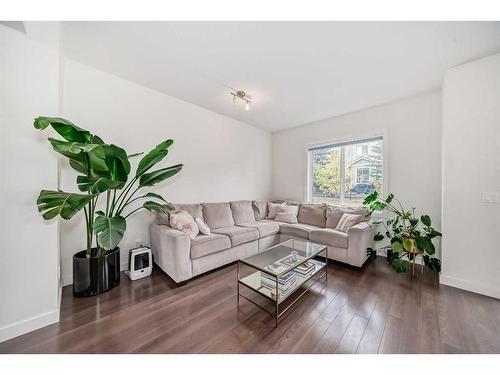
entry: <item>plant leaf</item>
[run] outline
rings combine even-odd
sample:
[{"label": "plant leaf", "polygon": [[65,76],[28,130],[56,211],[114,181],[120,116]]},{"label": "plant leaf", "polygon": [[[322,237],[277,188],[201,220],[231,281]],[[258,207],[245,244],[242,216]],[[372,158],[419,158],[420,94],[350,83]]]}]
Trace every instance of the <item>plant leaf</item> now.
[{"label": "plant leaf", "polygon": [[152,201],[148,201],[143,204],[144,208],[150,211],[154,212],[158,212],[162,213],[167,214],[175,208],[169,203],[170,204],[162,204]]},{"label": "plant leaf", "polygon": [[384,237],[380,232],[376,234],[375,233],[373,240],[376,241],[380,241],[384,239]]},{"label": "plant leaf", "polygon": [[403,238],[402,243],[404,250],[408,251],[412,250],[413,246],[414,243],[413,243],[412,239],[407,238]]},{"label": "plant leaf", "polygon": [[406,260],[399,258],[397,258],[392,260],[391,264],[393,268],[396,272],[400,273],[408,271],[409,267],[409,262]]},{"label": "plant leaf", "polygon": [[387,206],[383,203],[379,201],[375,201],[371,206],[371,209],[374,211],[383,211],[386,207]]},{"label": "plant leaf", "polygon": [[104,145],[105,155],[106,155],[105,160],[109,170],[112,179],[118,181],[125,183],[128,179],[129,174],[131,169],[127,154],[126,154],[125,150],[115,145],[111,144],[112,145]]},{"label": "plant leaf", "polygon": [[129,159],[135,157],[139,156],[143,154],[143,152],[137,152],[139,153],[135,153],[127,155]]},{"label": "plant leaf", "polygon": [[105,144],[105,143],[99,136],[95,135],[92,138],[92,142],[90,143],[99,144]]},{"label": "plant leaf", "polygon": [[99,147],[98,145],[63,141],[48,137],[48,139],[52,146],[55,151],[69,159],[71,167],[81,173],[88,174],[89,170],[88,169],[89,163],[85,153]]},{"label": "plant leaf", "polygon": [[374,191],[365,198],[363,202],[363,205],[369,205],[373,202],[377,200],[378,196],[378,195],[377,191]]},{"label": "plant leaf", "polygon": [[168,149],[173,145],[173,139],[169,139],[159,144],[152,150],[145,155],[140,161],[137,168],[135,177],[139,177],[142,175],[156,164],[162,160],[168,153]]},{"label": "plant leaf", "polygon": [[175,175],[182,169],[183,165],[181,163],[176,165],[164,168],[148,173],[143,174],[139,179],[139,186],[141,187],[148,186],[152,186],[162,181]]},{"label": "plant leaf", "polygon": [[427,234],[428,237],[431,238],[438,237],[442,237],[442,233],[439,233],[441,232],[435,230],[434,228],[430,228],[430,230]]},{"label": "plant leaf", "polygon": [[79,190],[89,192],[93,194],[100,193],[104,192],[111,189],[120,189],[124,186],[123,182],[111,180],[103,177],[83,176],[77,176],[77,182]]},{"label": "plant leaf", "polygon": [[92,173],[96,176],[108,178],[108,179],[124,183],[127,181],[130,170],[130,164],[125,150],[115,145],[99,144],[87,153],[88,155]]},{"label": "plant leaf", "polygon": [[392,193],[388,194],[388,195],[385,201],[386,201],[387,204],[391,203],[392,199],[393,201],[394,195],[395,194]]},{"label": "plant leaf", "polygon": [[65,119],[61,118],[40,116],[34,120],[34,127],[37,129],[42,130],[50,126],[68,142],[91,143],[92,135],[89,131],[80,128],[75,125],[71,122]]},{"label": "plant leaf", "polygon": [[168,205],[172,207],[171,210],[175,209],[174,205],[167,201],[160,195],[152,192],[149,192],[145,194],[144,197],[149,197],[158,199],[164,202]]},{"label": "plant leaf", "polygon": [[435,247],[433,243],[432,242],[431,238],[427,237],[418,236],[416,239],[417,241],[417,247],[422,251],[432,256],[435,252]]},{"label": "plant leaf", "polygon": [[427,254],[432,255],[435,253],[435,248],[434,244],[433,244],[431,239],[427,237],[424,237],[425,241],[424,249]]},{"label": "plant leaf", "polygon": [[367,248],[367,255],[370,260],[373,260],[377,258],[377,253],[375,249],[371,248]]},{"label": "plant leaf", "polygon": [[436,258],[432,258],[426,255],[424,255],[424,262],[427,267],[436,272],[440,272],[441,270],[441,264],[440,260]]},{"label": "plant leaf", "polygon": [[422,215],[421,218],[422,223],[426,226],[429,227],[431,226],[431,220],[430,216],[426,215]]},{"label": "plant leaf", "polygon": [[117,247],[124,235],[126,228],[126,220],[122,216],[118,216],[108,217],[103,215],[99,215],[95,218],[94,227],[94,231],[97,236],[97,240],[100,246],[106,250],[111,250]]},{"label": "plant leaf", "polygon": [[394,252],[399,252],[401,251],[403,247],[401,242],[399,241],[395,241],[391,243],[391,247]]},{"label": "plant leaf", "polygon": [[[69,158],[71,166],[76,170],[84,174],[89,174],[90,171],[94,175],[120,181],[125,183],[130,171],[130,166],[128,159],[124,150],[114,145],[108,145],[95,143],[88,143],[68,142],[59,140],[52,138],[48,139],[55,151]],[[93,139],[97,138],[94,135]]]},{"label": "plant leaf", "polygon": [[56,191],[42,190],[39,195],[37,201],[38,210],[42,215],[45,220],[49,220],[59,215],[64,219],[67,220],[71,218],[96,196],[95,194],[79,194]]}]

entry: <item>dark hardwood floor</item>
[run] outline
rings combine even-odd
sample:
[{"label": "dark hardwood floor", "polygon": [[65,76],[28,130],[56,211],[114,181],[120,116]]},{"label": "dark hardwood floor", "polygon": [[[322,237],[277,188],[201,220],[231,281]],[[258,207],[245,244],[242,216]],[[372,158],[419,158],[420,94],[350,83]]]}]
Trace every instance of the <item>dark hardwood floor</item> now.
[{"label": "dark hardwood floor", "polygon": [[123,274],[121,284],[112,291],[96,297],[79,299],[73,298],[70,287],[64,287],[60,322],[0,344],[0,353],[500,353],[500,301],[438,284],[437,277],[430,272],[412,279],[406,274],[395,274],[381,258],[359,271],[337,264],[330,264],[328,283],[318,282],[275,328],[273,317],[242,298],[236,303],[236,265],[230,265],[197,278],[182,287],[176,287],[172,280],[156,268],[151,277],[132,282]]}]

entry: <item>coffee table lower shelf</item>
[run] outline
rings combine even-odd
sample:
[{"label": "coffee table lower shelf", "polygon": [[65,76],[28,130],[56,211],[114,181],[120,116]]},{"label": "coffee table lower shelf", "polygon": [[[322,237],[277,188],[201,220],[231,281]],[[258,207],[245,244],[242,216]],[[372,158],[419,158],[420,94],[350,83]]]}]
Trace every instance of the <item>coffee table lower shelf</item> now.
[{"label": "coffee table lower shelf", "polygon": [[[297,274],[297,283],[284,295],[280,295],[276,299],[276,292],[261,285],[261,271],[255,272],[240,279],[238,275],[238,291],[237,290],[238,303],[240,296],[267,312],[275,318],[275,326],[277,327],[280,318],[289,311],[314,284],[324,276],[326,283],[327,277],[327,263],[316,259],[310,259],[309,262],[313,263],[315,267],[314,271],[306,276]],[[240,285],[245,287],[272,302],[275,308],[271,311],[250,298],[240,293]],[[238,274],[240,265],[238,261]]]}]

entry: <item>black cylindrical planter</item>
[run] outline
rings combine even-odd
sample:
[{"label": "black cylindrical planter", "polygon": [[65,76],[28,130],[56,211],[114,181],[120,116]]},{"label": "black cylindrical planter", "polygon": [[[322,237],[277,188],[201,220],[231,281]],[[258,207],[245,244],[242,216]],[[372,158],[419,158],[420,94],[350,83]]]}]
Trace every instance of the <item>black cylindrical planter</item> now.
[{"label": "black cylindrical planter", "polygon": [[73,257],[73,294],[77,297],[84,297],[93,296],[108,291],[120,283],[120,252],[118,247],[113,250],[108,252],[103,257],[86,257],[86,250],[76,253]]}]

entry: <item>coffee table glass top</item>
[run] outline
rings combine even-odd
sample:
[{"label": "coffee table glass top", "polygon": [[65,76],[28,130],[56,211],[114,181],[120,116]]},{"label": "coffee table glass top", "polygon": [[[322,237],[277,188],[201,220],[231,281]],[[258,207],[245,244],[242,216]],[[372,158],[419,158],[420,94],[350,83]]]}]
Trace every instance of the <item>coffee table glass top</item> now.
[{"label": "coffee table glass top", "polygon": [[[298,265],[314,257],[325,250],[326,246],[304,240],[291,239],[289,240],[250,257],[239,260],[243,263],[272,275],[277,276],[284,274],[290,271]],[[294,262],[292,255],[293,250],[297,252],[295,261]]]}]

